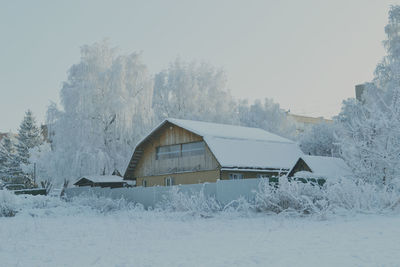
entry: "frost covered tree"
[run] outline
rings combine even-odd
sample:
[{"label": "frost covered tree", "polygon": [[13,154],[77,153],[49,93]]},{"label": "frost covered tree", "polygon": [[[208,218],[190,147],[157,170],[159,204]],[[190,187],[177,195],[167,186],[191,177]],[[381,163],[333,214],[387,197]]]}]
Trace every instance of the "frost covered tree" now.
[{"label": "frost covered tree", "polygon": [[274,102],[270,99],[266,98],[263,102],[256,100],[253,104],[249,105],[247,100],[239,101],[238,107],[238,111],[239,123],[244,126],[251,127],[261,128],[267,131],[289,138],[293,139],[295,134],[295,125],[289,120],[288,120],[286,112],[282,109],[281,109],[279,104]]},{"label": "frost covered tree", "polygon": [[50,104],[47,115],[47,122],[51,139],[52,157],[41,156],[40,164],[47,166],[47,175],[56,177],[60,182],[64,179],[77,179],[80,175],[110,173],[116,168],[122,172],[125,168],[136,142],[152,127],[153,115],[151,107],[152,102],[153,88],[152,80],[146,67],[142,62],[140,54],[118,55],[116,49],[110,47],[106,41],[91,45],[86,45],[81,48],[81,60],[69,69],[67,81],[63,85],[60,94],[62,109],[58,109],[54,104]]},{"label": "frost covered tree", "polygon": [[338,117],[341,128],[339,138],[342,156],[353,169],[358,177],[371,181],[379,183],[386,183],[391,181],[392,179],[400,177],[400,94],[400,6],[392,6],[389,12],[389,22],[385,29],[387,38],[384,43],[387,54],[377,66],[374,80],[368,84],[366,89],[363,94],[363,101],[359,102],[353,99],[345,101],[343,105],[342,110]]},{"label": "frost covered tree", "polygon": [[311,127],[307,129],[302,133],[300,135],[298,139],[299,141],[300,147],[305,154],[320,156],[332,156],[339,157],[339,148],[337,142],[335,133],[336,125],[335,123],[328,123],[322,122]]},{"label": "frost covered tree", "polygon": [[226,85],[226,78],[225,73],[221,70],[217,70],[205,63],[199,64],[195,62],[187,63],[177,58],[168,68],[155,75],[154,82],[154,87],[153,108],[158,121],[168,117],[226,123],[232,123],[237,122],[236,112],[236,104]]},{"label": "frost covered tree", "polygon": [[3,137],[0,143],[0,179],[9,182],[21,182],[23,175],[17,153],[13,142],[10,136],[12,134],[8,134]]},{"label": "frost covered tree", "polygon": [[24,164],[29,164],[29,150],[41,144],[42,142],[42,136],[39,128],[36,124],[35,118],[29,109],[25,114],[25,115],[22,121],[18,130],[18,134],[16,147],[18,154],[20,162]]}]

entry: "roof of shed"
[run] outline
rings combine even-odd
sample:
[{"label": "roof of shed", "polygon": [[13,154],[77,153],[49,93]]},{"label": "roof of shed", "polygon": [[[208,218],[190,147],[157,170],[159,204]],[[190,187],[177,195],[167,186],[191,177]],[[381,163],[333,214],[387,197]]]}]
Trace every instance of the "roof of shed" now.
[{"label": "roof of shed", "polygon": [[125,182],[122,177],[114,175],[87,175],[89,176],[84,176],[77,180],[74,184],[76,184],[83,179],[86,179],[93,182],[94,183],[112,183],[121,182]]}]

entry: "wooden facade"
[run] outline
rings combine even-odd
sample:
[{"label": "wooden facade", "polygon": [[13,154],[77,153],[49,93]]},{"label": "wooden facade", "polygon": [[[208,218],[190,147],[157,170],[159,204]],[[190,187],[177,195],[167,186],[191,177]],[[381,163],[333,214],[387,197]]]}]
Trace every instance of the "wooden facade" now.
[{"label": "wooden facade", "polygon": [[167,159],[156,159],[156,148],[163,146],[180,144],[203,141],[203,138],[191,132],[177,126],[167,123],[158,133],[142,145],[143,154],[134,171],[134,177],[154,176],[175,173],[190,172],[197,171],[214,170],[218,168],[218,163],[217,161],[207,146],[203,155],[197,155]]},{"label": "wooden facade", "polygon": [[288,177],[293,177],[296,172],[303,171],[311,172],[311,168],[308,166],[304,160],[300,158],[296,163],[295,165],[290,171],[288,175]]}]

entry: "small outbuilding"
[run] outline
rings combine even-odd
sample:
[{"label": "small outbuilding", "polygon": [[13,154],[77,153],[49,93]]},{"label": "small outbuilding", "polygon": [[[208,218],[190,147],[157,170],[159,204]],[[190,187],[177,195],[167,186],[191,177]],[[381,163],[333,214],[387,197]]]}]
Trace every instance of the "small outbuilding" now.
[{"label": "small outbuilding", "polygon": [[312,176],[320,178],[341,178],[350,177],[352,174],[352,172],[348,165],[341,158],[320,156],[313,156],[303,155],[297,160],[295,164],[288,173],[287,177],[293,177],[297,174],[301,174],[312,173]]},{"label": "small outbuilding", "polygon": [[84,176],[74,183],[75,186],[81,187],[85,186],[96,187],[100,187],[105,188],[103,187],[117,188],[124,187],[128,185],[128,181],[124,181],[122,177],[115,175],[91,175],[89,176]]}]

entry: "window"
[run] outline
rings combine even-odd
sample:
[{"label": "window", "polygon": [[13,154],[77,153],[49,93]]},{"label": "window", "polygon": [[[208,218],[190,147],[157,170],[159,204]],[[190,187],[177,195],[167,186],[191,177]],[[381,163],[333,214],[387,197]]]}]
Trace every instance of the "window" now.
[{"label": "window", "polygon": [[170,146],[165,146],[157,147],[156,155],[156,159],[166,159],[179,157],[181,153],[181,145],[168,145]]},{"label": "window", "polygon": [[243,179],[243,174],[239,173],[230,173],[229,175],[229,179],[232,180]]},{"label": "window", "polygon": [[191,142],[193,143],[189,143],[173,145],[163,146],[157,147],[156,152],[156,159],[159,160],[164,159],[168,159],[182,157],[198,155],[201,155],[205,153],[205,143],[203,142]]},{"label": "window", "polygon": [[192,142],[194,143],[190,143],[182,144],[182,156],[189,156],[200,155],[204,154],[205,149],[205,145],[204,142]]},{"label": "window", "polygon": [[142,185],[143,187],[147,187],[147,181],[146,180],[142,180]]},{"label": "window", "polygon": [[270,178],[270,175],[266,174],[257,174],[257,178]]},{"label": "window", "polygon": [[164,180],[165,187],[166,186],[172,186],[173,184],[173,178],[171,177],[166,177]]}]

